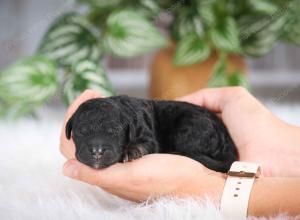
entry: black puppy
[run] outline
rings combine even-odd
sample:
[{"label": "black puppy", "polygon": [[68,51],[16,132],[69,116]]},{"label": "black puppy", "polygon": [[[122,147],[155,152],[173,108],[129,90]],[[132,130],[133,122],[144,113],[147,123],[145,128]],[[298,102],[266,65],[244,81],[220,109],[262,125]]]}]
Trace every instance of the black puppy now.
[{"label": "black puppy", "polygon": [[69,140],[71,137],[71,130],[74,142],[76,146],[76,158],[83,163],[94,168],[104,168],[118,162],[125,162],[130,161],[151,153],[170,153],[182,155],[189,157],[198,161],[208,168],[222,172],[228,171],[231,165],[237,158],[237,152],[233,142],[226,128],[219,118],[213,113],[204,108],[189,103],[174,101],[162,101],[148,100],[124,96],[114,96],[107,98],[101,98],[89,100],[79,106],[79,107],[67,123],[66,128],[66,135]]}]

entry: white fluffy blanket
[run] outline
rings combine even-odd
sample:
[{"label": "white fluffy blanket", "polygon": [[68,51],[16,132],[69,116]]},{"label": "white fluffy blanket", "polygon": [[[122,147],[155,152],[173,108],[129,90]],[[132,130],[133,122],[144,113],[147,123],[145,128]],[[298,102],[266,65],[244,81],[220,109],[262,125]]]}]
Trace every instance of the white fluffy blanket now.
[{"label": "white fluffy blanket", "polygon": [[[39,219],[73,219],[82,219],[86,220],[103,219],[159,219],[163,220],[168,219],[180,220],[189,219],[222,219],[222,218],[217,208],[207,200],[197,201],[190,199],[180,199],[163,198],[151,204],[138,204],[129,202],[118,198],[104,192],[100,189],[89,185],[66,178],[62,174],[62,166],[64,159],[60,154],[58,148],[62,117],[62,111],[59,112],[47,109],[43,111],[39,120],[33,119],[26,119],[16,123],[0,122],[0,220],[13,219],[20,219],[24,220]],[[275,111],[280,114],[282,118],[299,125],[300,123],[300,107],[288,108],[275,108]],[[278,216],[273,219],[285,219],[285,216]]]}]

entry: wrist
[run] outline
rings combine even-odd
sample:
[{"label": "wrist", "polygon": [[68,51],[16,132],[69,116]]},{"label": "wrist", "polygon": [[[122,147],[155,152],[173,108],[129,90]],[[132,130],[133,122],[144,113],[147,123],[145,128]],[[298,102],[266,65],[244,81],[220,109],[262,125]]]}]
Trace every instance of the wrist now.
[{"label": "wrist", "polygon": [[248,212],[248,208],[249,200],[255,179],[260,177],[261,169],[259,164],[246,162],[235,161],[231,166],[227,176],[224,188],[222,195],[220,209],[225,219],[246,219]]},{"label": "wrist", "polygon": [[286,133],[286,135],[288,135],[285,140],[286,140],[285,143],[281,143],[281,145],[276,147],[277,149],[276,153],[281,156],[277,156],[277,159],[272,162],[276,163],[277,168],[277,172],[275,171],[273,176],[284,176],[289,177],[296,176],[300,176],[300,163],[299,159],[300,151],[300,128],[293,126],[289,125],[285,125],[287,126]]},{"label": "wrist", "polygon": [[211,197],[213,201],[214,201],[218,208],[221,204],[221,200],[224,189],[225,184],[226,180],[226,175],[223,175],[223,176],[219,178],[217,182],[217,186],[214,192],[213,192]]},{"label": "wrist", "polygon": [[221,202],[221,199],[226,179],[227,174],[220,173],[213,171],[213,173],[209,175],[209,179],[205,181],[205,185],[202,183],[204,183],[204,179],[199,177],[198,181],[194,181],[195,189],[195,195],[201,196],[201,197],[205,196],[209,198],[212,202],[219,207]]},{"label": "wrist", "polygon": [[262,177],[260,178],[255,180],[249,200],[248,211],[248,215],[255,216],[263,216],[263,212],[264,213],[266,208],[265,206],[267,202],[265,201],[265,197],[263,189],[264,187],[266,178],[268,179],[269,177]]},{"label": "wrist", "polygon": [[300,182],[300,178],[276,177],[264,177],[256,180],[249,200],[248,214],[252,216],[272,216],[277,215],[281,213],[285,213],[290,216],[295,216],[300,213],[299,204],[300,200],[299,197],[300,193],[299,186]]}]

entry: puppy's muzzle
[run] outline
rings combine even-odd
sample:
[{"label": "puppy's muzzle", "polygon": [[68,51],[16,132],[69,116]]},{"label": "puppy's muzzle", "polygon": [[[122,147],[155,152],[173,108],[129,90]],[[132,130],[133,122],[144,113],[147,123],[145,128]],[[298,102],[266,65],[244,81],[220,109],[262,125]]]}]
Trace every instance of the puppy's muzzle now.
[{"label": "puppy's muzzle", "polygon": [[104,151],[105,150],[101,147],[93,147],[89,149],[89,152],[91,156],[94,160],[99,161],[103,155]]}]

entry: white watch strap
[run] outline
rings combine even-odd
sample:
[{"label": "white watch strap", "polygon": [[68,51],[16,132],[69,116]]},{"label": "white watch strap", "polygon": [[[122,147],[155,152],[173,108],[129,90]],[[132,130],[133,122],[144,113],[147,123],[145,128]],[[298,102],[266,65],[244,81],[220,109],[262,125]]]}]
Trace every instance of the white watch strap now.
[{"label": "white watch strap", "polygon": [[223,192],[221,200],[221,211],[225,219],[236,220],[242,220],[246,219],[247,215],[248,205],[250,195],[255,178],[260,175],[260,168],[258,164],[243,162],[236,161],[232,165],[228,174],[228,175]]}]

